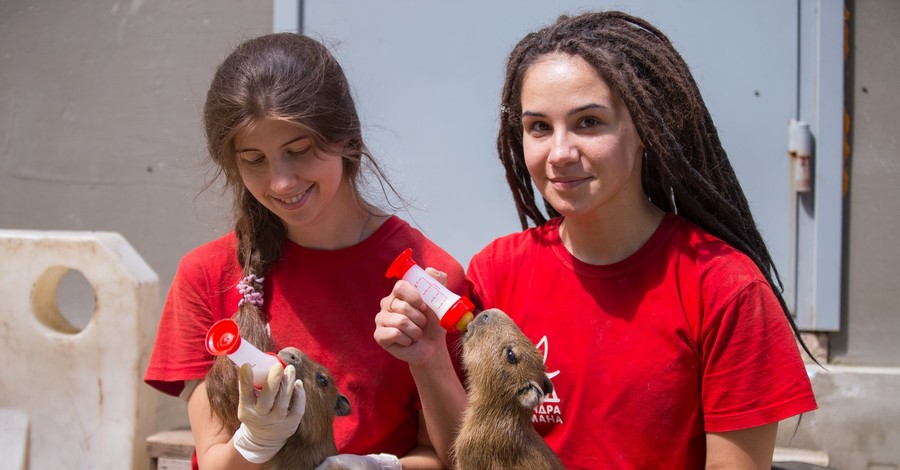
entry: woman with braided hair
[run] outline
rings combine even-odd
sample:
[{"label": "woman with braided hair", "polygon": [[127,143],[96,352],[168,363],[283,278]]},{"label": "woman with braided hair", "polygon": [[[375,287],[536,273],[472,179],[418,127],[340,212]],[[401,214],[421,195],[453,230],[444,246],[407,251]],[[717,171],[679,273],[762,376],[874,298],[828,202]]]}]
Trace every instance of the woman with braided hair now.
[{"label": "woman with braided hair", "polygon": [[[234,316],[243,339],[268,352],[293,345],[327,368],[352,405],[352,415],[334,420],[334,435],[339,455],[329,457],[319,468],[442,468],[427,432],[410,368],[380,348],[372,338],[375,307],[393,283],[384,274],[398,254],[411,247],[419,260],[446,272],[452,289],[468,293],[469,285],[460,264],[410,225],[367,200],[365,178],[372,175],[379,188],[393,190],[363,143],[360,123],[347,80],[338,62],[322,44],[304,35],[283,33],[261,36],[240,44],[217,68],[205,100],[204,121],[210,158],[234,195],[234,231],[193,250],[182,259],[168,294],[145,381],[160,391],[185,398],[196,449],[195,465],[208,469],[260,468],[278,452],[303,419],[303,406],[287,408],[292,396],[301,400],[303,386],[295,383],[293,366],[274,366],[257,396],[242,396],[253,387],[245,382],[239,404],[237,375],[230,362],[222,375],[209,373],[215,358],[205,349],[204,338],[213,322]],[[446,336],[437,324],[429,333],[444,340]],[[450,363],[447,346],[434,350]]]},{"label": "woman with braided hair", "polygon": [[[621,12],[601,12],[561,18],[552,25],[524,37],[510,53],[501,103],[498,150],[524,231],[496,239],[472,258],[468,271],[477,305],[506,311],[543,352],[554,390],[535,411],[532,422],[568,468],[688,468],[769,469],[779,421],[817,408],[797,344],[799,335],[778,288],[775,267],[689,68],[665,35],[648,22]],[[410,289],[396,285],[392,295],[406,301],[383,302],[377,322],[384,337],[420,302]]]}]

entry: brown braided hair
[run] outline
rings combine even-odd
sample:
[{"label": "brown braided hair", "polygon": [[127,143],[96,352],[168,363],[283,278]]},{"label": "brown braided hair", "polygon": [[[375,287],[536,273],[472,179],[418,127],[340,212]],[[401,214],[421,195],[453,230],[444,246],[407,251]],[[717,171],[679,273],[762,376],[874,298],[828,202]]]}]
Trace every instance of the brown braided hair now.
[{"label": "brown braided hair", "polygon": [[[307,131],[315,147],[320,148],[346,141],[342,151],[344,175],[348,178],[361,207],[373,214],[377,209],[363,198],[363,167],[374,172],[384,192],[386,187],[397,194],[363,142],[360,122],[348,81],[339,63],[322,43],[303,35],[291,33],[276,33],[253,38],[237,46],[221,63],[213,77],[205,101],[203,116],[208,152],[215,169],[213,180],[224,175],[226,186],[233,191],[235,230],[238,243],[236,254],[245,278],[251,274],[263,279],[270,266],[280,258],[286,237],[286,228],[280,219],[256,200],[243,184],[237,162],[235,140],[241,133],[268,118],[292,123]],[[224,356],[217,359],[207,378],[207,391],[214,412],[230,430],[237,427],[237,370]],[[264,351],[273,352],[277,349],[267,329],[269,319],[265,308],[243,301],[234,315],[242,337]],[[263,292],[264,285],[253,281],[252,286],[258,292]]]},{"label": "brown braided hair", "polygon": [[718,135],[717,130],[687,65],[665,34],[644,20],[616,10],[561,17],[552,25],[527,35],[514,47],[508,59],[504,87],[502,91],[497,149],[524,230],[531,223],[541,226],[549,220],[541,211],[541,204],[550,218],[561,215],[544,199],[540,205],[524,160],[521,95],[522,82],[527,71],[539,59],[551,53],[563,53],[583,58],[623,101],[631,116],[645,150],[645,161],[641,175],[644,192],[653,204],[667,212],[675,212],[749,256],[767,279],[803,349],[812,357],[801,337],[781,292],[782,284],[774,263],[752,216],[749,205]]}]

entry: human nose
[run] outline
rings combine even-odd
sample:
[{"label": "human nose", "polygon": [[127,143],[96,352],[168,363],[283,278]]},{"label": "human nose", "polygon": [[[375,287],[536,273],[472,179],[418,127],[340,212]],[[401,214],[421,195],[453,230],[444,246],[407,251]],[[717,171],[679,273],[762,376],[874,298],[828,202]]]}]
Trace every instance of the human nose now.
[{"label": "human nose", "polygon": [[296,173],[290,164],[283,159],[274,159],[270,167],[271,173],[271,187],[274,192],[285,192],[291,190],[296,184],[298,180]]},{"label": "human nose", "polygon": [[560,165],[573,162],[578,159],[578,151],[574,141],[567,131],[559,131],[553,134],[551,141],[551,147],[549,157],[549,162],[553,165]]}]

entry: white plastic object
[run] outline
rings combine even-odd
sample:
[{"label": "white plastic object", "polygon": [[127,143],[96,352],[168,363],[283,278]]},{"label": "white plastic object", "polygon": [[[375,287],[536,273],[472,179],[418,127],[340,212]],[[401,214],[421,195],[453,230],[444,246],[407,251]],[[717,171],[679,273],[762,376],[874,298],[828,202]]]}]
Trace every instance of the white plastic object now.
[{"label": "white plastic object", "polygon": [[237,323],[231,319],[224,319],[218,321],[211,326],[207,334],[205,343],[208,352],[216,356],[226,355],[235,365],[251,364],[253,374],[253,384],[257,387],[261,387],[266,381],[268,373],[272,366],[280,364],[284,367],[284,363],[276,354],[263,352],[250,342],[242,339]]},{"label": "white plastic object", "polygon": [[412,251],[409,247],[401,253],[390,266],[386,273],[386,277],[402,279],[412,284],[440,320],[440,326],[449,331],[465,331],[469,323],[474,317],[473,313],[474,305],[468,298],[453,293],[428,274],[412,260]]},{"label": "white plastic object", "polygon": [[802,121],[791,120],[789,127],[789,154],[792,158],[792,185],[795,192],[808,192],[812,189],[811,178],[811,161],[813,153],[813,138],[810,129],[809,123]]}]

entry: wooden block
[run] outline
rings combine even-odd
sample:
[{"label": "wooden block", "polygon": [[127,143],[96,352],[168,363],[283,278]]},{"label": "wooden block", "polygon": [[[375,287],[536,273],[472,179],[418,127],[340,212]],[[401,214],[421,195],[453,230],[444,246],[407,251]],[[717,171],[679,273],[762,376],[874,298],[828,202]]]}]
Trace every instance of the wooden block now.
[{"label": "wooden block", "polygon": [[169,459],[176,458],[182,459],[187,458],[189,463],[194,449],[194,445],[192,435],[189,429],[174,429],[159,432],[148,437],[146,441],[148,455],[152,458],[158,458],[160,463],[165,458]]},{"label": "wooden block", "polygon": [[190,459],[173,459],[161,458],[157,460],[157,470],[191,470],[191,463]]},{"label": "wooden block", "polygon": [[773,456],[773,463],[795,462],[815,465],[825,469],[829,464],[829,455],[825,451],[804,449],[780,447],[776,447]]}]

